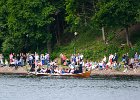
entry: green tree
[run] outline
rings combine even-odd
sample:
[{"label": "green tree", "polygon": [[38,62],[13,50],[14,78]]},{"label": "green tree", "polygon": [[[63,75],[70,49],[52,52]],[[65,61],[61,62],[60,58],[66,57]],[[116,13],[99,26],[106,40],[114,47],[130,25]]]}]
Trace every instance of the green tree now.
[{"label": "green tree", "polygon": [[54,15],[56,11],[56,7],[55,6],[51,1],[47,0],[6,0],[2,0],[0,3],[1,7],[0,8],[0,12],[1,14],[0,19],[1,23],[0,24],[1,31],[0,35],[5,34],[5,39],[3,42],[3,51],[7,50],[10,44],[13,49],[10,48],[10,50],[14,50],[17,52],[22,52],[20,51],[26,52],[32,50],[30,51],[35,51],[39,49],[37,48],[44,49],[40,47],[42,47],[47,48],[50,53],[51,49],[51,44],[49,44],[47,43],[51,43],[52,35],[54,31],[53,32],[52,25],[53,25],[55,20]]},{"label": "green tree", "polygon": [[94,14],[97,8],[96,9],[96,5],[98,1],[99,0],[66,0],[65,4],[66,6],[66,11],[67,15],[66,16],[66,20],[69,24],[70,26],[71,24],[71,31],[76,31],[80,26],[84,27],[88,25],[90,23],[91,19],[91,18]]},{"label": "green tree", "polygon": [[106,0],[108,1],[100,2],[99,11],[98,10],[95,16],[94,15],[93,21],[101,27],[111,27],[120,26],[124,28],[125,28],[126,32],[126,40],[128,46],[130,41],[129,39],[128,30],[129,26],[135,23],[136,22],[136,18],[138,13],[138,8],[140,1],[138,0],[133,1],[135,0]]}]

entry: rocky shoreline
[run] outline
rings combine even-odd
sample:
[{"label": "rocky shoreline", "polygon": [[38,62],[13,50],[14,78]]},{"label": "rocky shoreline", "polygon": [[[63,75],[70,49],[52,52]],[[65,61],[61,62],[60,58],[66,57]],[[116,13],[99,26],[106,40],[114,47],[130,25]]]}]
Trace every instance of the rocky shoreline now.
[{"label": "rocky shoreline", "polygon": [[25,67],[20,67],[17,69],[16,69],[13,67],[0,67],[0,74],[26,74],[24,75],[28,74],[28,72]]},{"label": "rocky shoreline", "polygon": [[[139,68],[135,70],[129,70],[126,72],[125,73],[120,71],[112,70],[111,69],[105,70],[92,70],[91,75],[92,76],[139,76],[140,78],[140,68]],[[27,67],[20,67],[17,69],[16,69],[13,67],[0,67],[0,74],[9,74],[24,75],[28,75]]]},{"label": "rocky shoreline", "polygon": [[140,69],[136,69],[136,71],[134,70],[129,70],[126,72],[118,71],[109,69],[107,70],[94,70],[91,72],[91,76],[140,76]]}]

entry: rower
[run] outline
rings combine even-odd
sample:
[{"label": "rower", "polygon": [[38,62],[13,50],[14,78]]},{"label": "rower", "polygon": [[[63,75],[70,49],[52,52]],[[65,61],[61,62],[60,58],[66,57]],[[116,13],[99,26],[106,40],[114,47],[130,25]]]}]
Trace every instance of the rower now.
[{"label": "rower", "polygon": [[79,73],[82,73],[82,69],[83,61],[84,60],[80,59],[79,66]]}]

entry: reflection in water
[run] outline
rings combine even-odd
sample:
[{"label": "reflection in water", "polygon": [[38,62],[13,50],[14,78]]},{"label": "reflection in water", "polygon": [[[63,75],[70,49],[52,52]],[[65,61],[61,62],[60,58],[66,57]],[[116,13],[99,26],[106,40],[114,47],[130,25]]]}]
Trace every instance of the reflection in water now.
[{"label": "reflection in water", "polygon": [[116,77],[112,78],[110,77],[106,78],[102,77],[103,78],[95,77],[94,77],[86,79],[79,79],[64,77],[33,77],[5,76],[0,76],[0,100],[119,100],[139,100],[140,96],[140,78],[131,78],[133,77],[125,78]]}]

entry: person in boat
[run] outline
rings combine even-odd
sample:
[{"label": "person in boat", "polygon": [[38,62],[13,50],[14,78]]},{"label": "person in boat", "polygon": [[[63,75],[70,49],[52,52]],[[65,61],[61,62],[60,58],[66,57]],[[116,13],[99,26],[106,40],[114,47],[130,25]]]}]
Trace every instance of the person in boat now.
[{"label": "person in boat", "polygon": [[75,63],[76,62],[72,61],[71,64],[68,65],[70,69],[74,69],[75,67]]},{"label": "person in boat", "polygon": [[47,68],[46,73],[51,73],[51,72],[50,68]]},{"label": "person in boat", "polygon": [[92,62],[92,66],[91,67],[92,69],[96,69],[98,65],[97,66],[97,62]]},{"label": "person in boat", "polygon": [[69,59],[66,59],[66,66],[69,66],[71,63]]},{"label": "person in boat", "polygon": [[113,69],[116,69],[118,66],[117,62],[115,60],[113,63]]},{"label": "person in boat", "polygon": [[69,72],[70,73],[74,73],[74,69],[70,69]]},{"label": "person in boat", "polygon": [[44,67],[42,69],[41,67],[40,73],[45,73],[46,71]]},{"label": "person in boat", "polygon": [[54,72],[54,70],[51,66],[50,68],[50,73],[53,74]]},{"label": "person in boat", "polygon": [[65,73],[65,69],[64,67],[61,71],[61,74],[64,74]]},{"label": "person in boat", "polygon": [[57,67],[54,69],[54,73],[61,74],[61,69],[60,71],[59,67]]},{"label": "person in boat", "polygon": [[37,72],[40,73],[41,71],[41,67],[38,67]]},{"label": "person in boat", "polygon": [[83,61],[84,60],[80,59],[79,66],[79,73],[80,73],[84,72],[82,70]]},{"label": "person in boat", "polygon": [[76,56],[76,65],[79,65],[79,59],[80,61],[79,52]]},{"label": "person in boat", "polygon": [[66,68],[65,71],[65,73],[69,73],[70,72],[68,68]]},{"label": "person in boat", "polygon": [[75,71],[74,69],[74,74],[76,74],[80,73],[79,70],[78,66]]},{"label": "person in boat", "polygon": [[37,61],[39,62],[36,62],[37,70],[37,72],[41,72],[42,68],[42,64],[41,61]]}]

